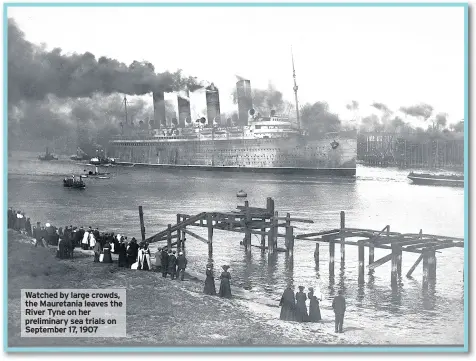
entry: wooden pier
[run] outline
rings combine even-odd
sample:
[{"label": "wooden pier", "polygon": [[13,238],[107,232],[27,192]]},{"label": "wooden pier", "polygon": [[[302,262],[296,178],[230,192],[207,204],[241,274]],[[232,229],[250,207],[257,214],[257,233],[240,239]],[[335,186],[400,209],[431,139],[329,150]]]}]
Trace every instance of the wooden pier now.
[{"label": "wooden pier", "polygon": [[[404,252],[419,253],[419,258],[406,274],[409,278],[421,261],[423,261],[423,285],[427,286],[430,281],[436,279],[436,253],[445,248],[464,247],[464,240],[460,238],[423,234],[422,230],[417,234],[390,232],[390,225],[385,226],[381,231],[368,229],[350,228],[346,227],[345,212],[340,211],[340,228],[304,234],[295,234],[295,227],[291,222],[314,223],[314,220],[292,217],[288,212],[285,217],[279,215],[272,198],[267,198],[266,208],[251,207],[246,200],[243,206],[237,206],[237,210],[229,212],[204,212],[194,215],[177,213],[175,225],[169,224],[166,229],[146,239],[142,207],[139,207],[141,226],[142,239],[150,243],[164,241],[168,243],[161,248],[170,250],[174,247],[185,252],[186,234],[208,245],[208,257],[213,259],[213,242],[214,230],[220,230],[245,234],[242,243],[246,252],[251,252],[251,248],[255,247],[272,254],[276,252],[285,252],[292,257],[295,241],[315,242],[314,260],[319,269],[320,243],[328,243],[329,249],[329,276],[334,278],[335,262],[335,243],[340,243],[340,250],[341,268],[345,263],[345,245],[358,246],[358,280],[359,284],[365,283],[365,248],[368,248],[368,267],[370,274],[378,267],[390,261],[392,262],[391,273],[391,286],[397,286],[402,276],[402,258]],[[190,227],[198,227],[207,228],[209,237],[205,238],[190,230]],[[374,259],[375,248],[390,250],[389,254],[377,260]],[[259,245],[252,245],[252,234],[261,236]],[[278,239],[284,239],[284,247],[279,247]]]}]

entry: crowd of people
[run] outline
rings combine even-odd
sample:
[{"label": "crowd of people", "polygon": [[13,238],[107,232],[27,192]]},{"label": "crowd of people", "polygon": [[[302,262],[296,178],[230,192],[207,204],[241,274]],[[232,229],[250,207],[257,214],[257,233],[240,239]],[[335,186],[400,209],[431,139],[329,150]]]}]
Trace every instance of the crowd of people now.
[{"label": "crowd of people", "polygon": [[[147,242],[138,242],[133,236],[129,242],[127,236],[110,232],[102,233],[96,228],[73,227],[72,225],[58,228],[47,222],[44,227],[38,222],[36,226],[32,226],[29,218],[23,212],[8,208],[8,228],[26,234],[35,239],[35,247],[41,247],[57,246],[57,257],[61,259],[73,258],[73,252],[75,248],[94,251],[94,262],[113,263],[112,254],[118,254],[118,266],[138,270],[150,271],[154,269],[151,260],[151,253]],[[282,295],[279,305],[281,306],[280,319],[286,321],[309,322],[318,322],[322,320],[319,303],[322,299],[320,292],[315,296],[313,287],[309,287],[307,295],[303,292],[305,288],[301,285],[295,294],[290,283]],[[182,249],[176,257],[176,251],[159,248],[155,254],[155,271],[160,272],[165,279],[169,275],[172,280],[177,279],[184,280],[185,272],[188,262]],[[345,300],[341,290],[331,303],[335,314],[335,332],[343,333],[343,323],[346,306]],[[223,271],[220,276],[220,284],[218,296],[225,298],[232,298],[230,281],[231,277],[228,265],[222,265]],[[208,295],[217,295],[213,268],[213,264],[207,264],[205,284],[203,292]],[[306,304],[306,299],[309,299],[309,313]]]},{"label": "crowd of people", "polygon": [[[169,274],[171,279],[184,280],[185,272],[188,262],[183,250],[177,251],[159,247],[155,255],[155,268],[151,261],[151,253],[147,242],[138,242],[133,236],[129,242],[127,236],[110,232],[99,232],[98,228],[86,228],[82,226],[78,227],[70,225],[58,228],[47,222],[44,227],[39,223],[32,227],[30,221],[23,212],[8,208],[8,228],[24,233],[35,239],[35,247],[42,247],[57,246],[56,256],[61,259],[72,259],[75,247],[84,250],[92,250],[94,254],[93,262],[113,263],[112,254],[118,254],[118,266],[132,269],[149,271],[154,270],[161,273],[165,279]],[[218,294],[222,298],[232,298],[230,282],[231,277],[228,265],[224,265],[222,274],[220,276],[220,286]],[[204,289],[204,293],[208,295],[217,295],[212,264],[208,264],[206,270],[206,277]]]}]

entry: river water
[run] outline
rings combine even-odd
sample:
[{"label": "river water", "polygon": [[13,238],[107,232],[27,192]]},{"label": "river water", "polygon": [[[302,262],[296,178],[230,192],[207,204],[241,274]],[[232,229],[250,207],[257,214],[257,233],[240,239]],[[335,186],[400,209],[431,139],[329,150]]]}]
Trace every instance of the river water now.
[{"label": "river water", "polygon": [[[33,153],[16,152],[8,161],[8,205],[25,211],[33,221],[49,222],[57,226],[73,225],[98,227],[101,231],[112,231],[140,239],[138,206],[143,205],[147,237],[162,230],[170,223],[176,224],[176,213],[195,214],[204,211],[231,211],[244,202],[235,196],[240,188],[247,192],[250,206],[266,207],[266,197],[274,197],[276,210],[282,215],[288,212],[293,216],[315,220],[313,224],[296,224],[295,235],[340,227],[340,210],[346,211],[346,226],[355,228],[380,229],[389,224],[394,232],[417,233],[422,229],[424,233],[458,237],[464,237],[464,189],[458,188],[412,185],[406,177],[409,171],[358,166],[356,180],[326,179],[304,176],[237,173],[116,167],[109,168],[111,180],[86,179],[86,190],[65,189],[61,179],[66,175],[82,173],[86,166],[67,160],[40,162]],[[254,247],[248,256],[240,244],[241,234],[215,231],[213,260],[217,273],[223,263],[231,265],[232,287],[263,307],[254,307],[256,314],[279,314],[279,309],[269,307],[277,304],[287,282],[321,289],[324,299],[321,303],[323,314],[331,316],[330,302],[338,289],[342,289],[348,303],[345,325],[354,339],[369,343],[412,344],[463,344],[464,337],[463,278],[464,249],[460,248],[443,250],[437,254],[437,283],[427,291],[421,289],[422,266],[417,267],[411,280],[404,276],[419,254],[403,253],[402,282],[397,290],[390,288],[390,262],[378,267],[373,274],[366,275],[365,286],[358,286],[358,263],[357,246],[346,246],[346,264],[341,270],[339,245],[336,246],[335,278],[329,278],[327,244],[320,245],[320,270],[316,269],[313,255],[315,243],[296,240],[293,263],[283,252],[270,257]],[[186,246],[191,272],[203,273],[208,259],[207,245],[188,236]],[[389,251],[375,249],[375,259],[385,256]],[[196,228],[194,232],[206,237],[206,229]],[[253,236],[252,244],[259,245],[258,236]],[[285,247],[281,239],[278,246]]]}]

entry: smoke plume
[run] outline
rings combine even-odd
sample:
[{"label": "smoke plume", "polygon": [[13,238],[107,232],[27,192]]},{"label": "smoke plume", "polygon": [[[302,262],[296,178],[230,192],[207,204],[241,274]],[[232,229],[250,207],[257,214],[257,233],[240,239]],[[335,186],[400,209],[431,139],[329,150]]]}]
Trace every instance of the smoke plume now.
[{"label": "smoke plume", "polygon": [[405,114],[410,116],[419,117],[423,118],[425,121],[429,119],[432,114],[433,110],[433,107],[428,104],[422,103],[420,104],[407,107],[401,107],[400,110],[401,111]]},{"label": "smoke plume", "polygon": [[24,34],[18,27],[13,19],[8,19],[8,62],[9,106],[14,105],[23,100],[43,100],[49,93],[61,98],[70,98],[88,97],[96,93],[110,94],[115,93],[123,93],[131,95],[142,95],[154,91],[173,91],[182,89],[187,86],[193,89],[200,86],[195,78],[183,78],[180,71],[174,72],[155,73],[152,63],[135,61],[128,66],[116,60],[105,57],[97,59],[92,53],[65,55],[59,47],[49,51],[26,40]]},{"label": "smoke plume", "polygon": [[386,104],[376,102],[371,105],[371,106],[381,111],[385,114],[389,114],[393,112],[385,105]]}]

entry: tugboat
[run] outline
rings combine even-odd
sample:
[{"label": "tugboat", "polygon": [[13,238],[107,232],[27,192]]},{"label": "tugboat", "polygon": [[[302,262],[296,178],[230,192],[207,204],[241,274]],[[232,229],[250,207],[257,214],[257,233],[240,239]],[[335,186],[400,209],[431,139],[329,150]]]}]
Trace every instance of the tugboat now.
[{"label": "tugboat", "polygon": [[63,179],[63,186],[69,188],[84,189],[86,186],[84,182],[81,178],[82,177],[75,178],[74,174],[72,177],[66,178]]},{"label": "tugboat", "polygon": [[42,161],[46,161],[57,160],[59,159],[53,155],[54,154],[49,153],[49,151],[47,147],[46,150],[45,155],[42,155],[38,156],[38,159]]},{"label": "tugboat", "polygon": [[98,168],[96,165],[94,173],[93,171],[86,172],[86,170],[84,170],[85,173],[79,176],[82,178],[91,178],[104,179],[108,179],[110,178],[109,174],[111,173],[107,172],[100,172],[99,173]]},{"label": "tugboat", "polygon": [[70,159],[73,160],[78,161],[82,161],[89,160],[89,156],[80,148],[78,146],[77,151],[78,152],[74,155],[70,156]]},{"label": "tugboat", "polygon": [[412,172],[407,176],[414,184],[427,185],[450,186],[460,187],[464,187],[464,175],[448,174],[439,174],[421,173]]}]

